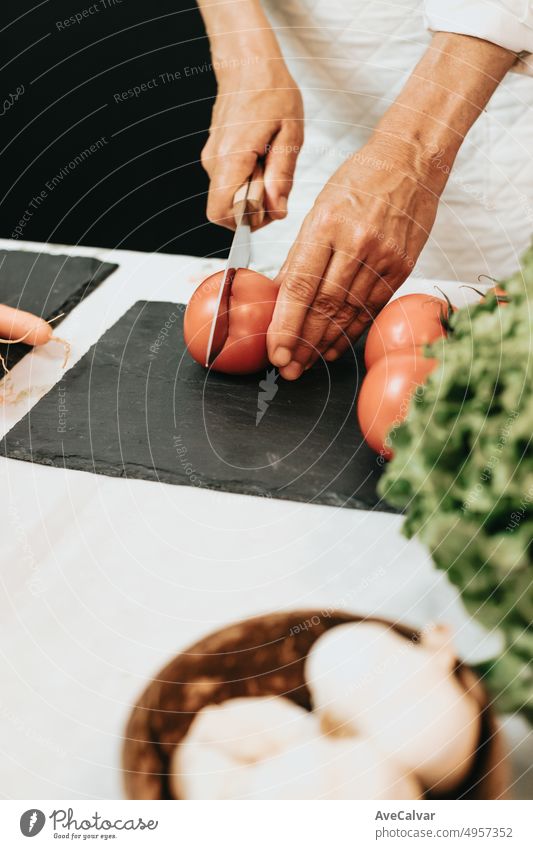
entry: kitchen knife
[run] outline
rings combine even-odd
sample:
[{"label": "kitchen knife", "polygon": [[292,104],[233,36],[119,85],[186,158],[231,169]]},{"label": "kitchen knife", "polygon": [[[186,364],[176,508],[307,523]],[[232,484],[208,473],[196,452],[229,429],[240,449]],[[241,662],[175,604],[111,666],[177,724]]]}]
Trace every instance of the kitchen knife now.
[{"label": "kitchen knife", "polygon": [[236,227],[230,250],[217,295],[215,310],[211,326],[207,349],[205,367],[209,367],[223,347],[228,335],[228,314],[230,290],[237,269],[249,267],[251,252],[251,226],[257,227],[262,223],[264,216],[263,197],[264,191],[262,164],[257,163],[255,170],[249,179],[236,192],[233,201],[233,211]]}]

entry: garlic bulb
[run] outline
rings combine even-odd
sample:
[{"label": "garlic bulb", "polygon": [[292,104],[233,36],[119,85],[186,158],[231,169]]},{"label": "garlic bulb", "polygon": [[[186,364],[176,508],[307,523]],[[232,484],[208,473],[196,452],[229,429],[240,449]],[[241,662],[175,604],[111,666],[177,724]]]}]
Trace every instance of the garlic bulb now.
[{"label": "garlic bulb", "polygon": [[387,626],[376,623],[355,623],[334,627],[319,638],[312,648],[306,661],[305,672],[314,708],[320,716],[324,730],[335,735],[361,735],[372,740],[379,748],[409,771],[415,772],[427,788],[441,792],[451,789],[464,779],[472,763],[480,730],[479,706],[473,696],[466,692],[453,673],[455,658],[446,629],[430,629],[418,644],[406,639]]},{"label": "garlic bulb", "polygon": [[185,742],[176,748],[173,756],[169,775],[172,794],[175,798],[181,798],[191,800],[229,800],[235,798],[240,786],[240,778],[239,773],[243,768],[229,755],[216,749],[212,746],[204,746],[195,742]]},{"label": "garlic bulb", "polygon": [[340,739],[322,736],[307,742],[297,749],[286,750],[251,767],[246,778],[247,799],[306,800],[347,800],[420,799],[423,792],[420,784],[413,776],[405,774],[399,766],[385,756],[370,742],[360,738]]},{"label": "garlic bulb", "polygon": [[340,740],[322,735],[317,718],[284,698],[241,698],[206,708],[197,715],[183,741],[175,750],[170,771],[171,786],[174,796],[190,800],[269,799],[417,799],[422,795],[420,785],[369,742],[359,739]]},{"label": "garlic bulb", "polygon": [[175,750],[170,772],[171,787],[174,796],[189,799],[227,799],[238,798],[246,793],[247,768],[252,764],[292,748],[297,750],[303,743],[320,736],[320,727],[317,718],[287,699],[280,697],[231,699],[219,705],[209,706],[200,711],[193,721],[185,738]]}]

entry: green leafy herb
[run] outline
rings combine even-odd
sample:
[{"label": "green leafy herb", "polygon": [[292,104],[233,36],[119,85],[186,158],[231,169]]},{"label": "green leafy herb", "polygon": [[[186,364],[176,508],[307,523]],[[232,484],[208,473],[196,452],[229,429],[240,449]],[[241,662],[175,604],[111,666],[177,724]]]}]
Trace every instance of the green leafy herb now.
[{"label": "green leafy herb", "polygon": [[380,483],[381,493],[392,505],[406,509],[405,534],[410,537],[416,534],[429,548],[434,560],[460,590],[466,608],[487,628],[499,630],[506,646],[500,656],[479,667],[500,710],[521,711],[533,722],[533,267],[533,246],[523,258],[522,269],[502,284],[508,300],[490,294],[478,304],[461,309],[451,318],[452,332],[446,341],[427,350],[441,362],[423,389],[414,394],[406,422],[392,433],[394,457]]}]

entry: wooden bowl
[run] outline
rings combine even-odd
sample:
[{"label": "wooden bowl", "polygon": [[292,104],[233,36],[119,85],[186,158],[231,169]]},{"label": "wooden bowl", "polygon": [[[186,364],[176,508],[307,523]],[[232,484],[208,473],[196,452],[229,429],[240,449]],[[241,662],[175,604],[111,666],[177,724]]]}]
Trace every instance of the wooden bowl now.
[{"label": "wooden bowl", "polygon": [[[209,635],[178,655],[150,682],[132,711],[127,725],[123,750],[123,768],[126,797],[130,799],[171,799],[168,771],[173,750],[184,738],[197,712],[208,705],[221,703],[231,698],[282,695],[311,711],[310,694],[304,680],[304,662],[313,642],[327,630],[340,624],[362,621],[362,617],[339,611],[302,610],[269,614],[238,622]],[[470,690],[479,703],[482,719],[477,757],[467,779],[453,791],[453,798],[494,799],[505,797],[509,779],[501,735],[484,689],[471,669],[458,662],[455,673],[464,686]],[[417,632],[382,619],[366,617],[364,621],[381,622],[411,640],[418,640]]]}]

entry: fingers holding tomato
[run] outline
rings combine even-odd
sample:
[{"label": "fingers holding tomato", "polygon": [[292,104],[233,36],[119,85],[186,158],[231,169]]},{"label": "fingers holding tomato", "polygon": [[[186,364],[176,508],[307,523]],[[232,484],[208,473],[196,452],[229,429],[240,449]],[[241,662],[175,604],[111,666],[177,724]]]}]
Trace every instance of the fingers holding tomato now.
[{"label": "fingers holding tomato", "polygon": [[[359,393],[357,410],[361,430],[368,445],[387,460],[392,457],[389,433],[405,419],[413,395],[437,365],[438,360],[424,356],[424,345],[446,335],[446,321],[450,305],[444,300],[427,295],[406,295],[390,303],[375,320],[368,337],[365,357],[368,370]],[[214,370],[230,374],[250,374],[268,367],[267,332],[271,322],[278,293],[277,283],[252,270],[240,268],[224,290],[212,348],[214,359],[211,366]],[[223,272],[218,272],[202,282],[191,298],[184,317],[184,336],[189,353],[201,366],[205,365],[212,323],[215,314]]]}]

